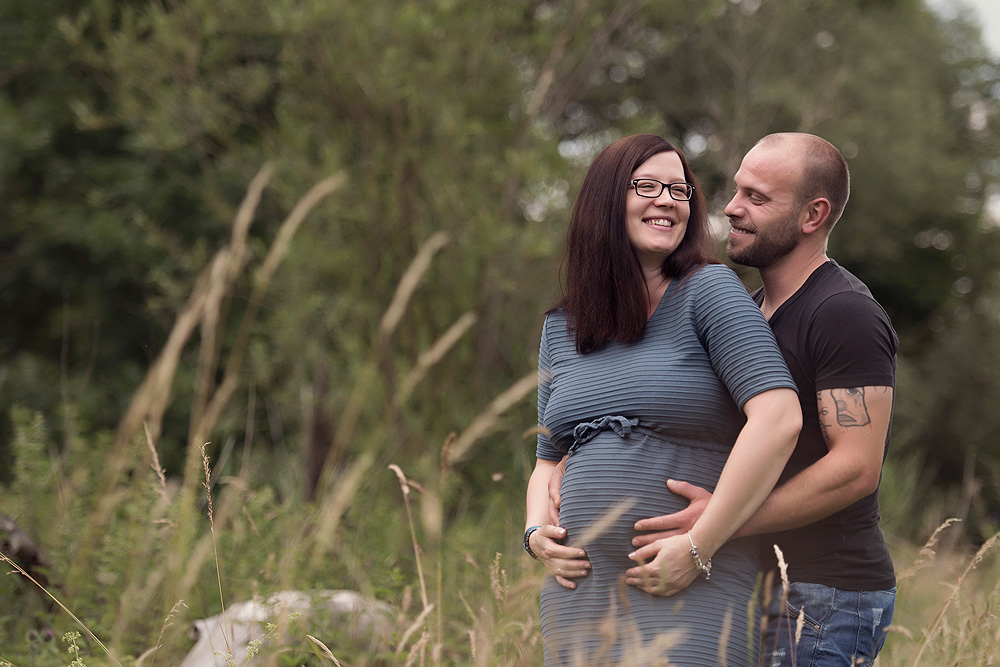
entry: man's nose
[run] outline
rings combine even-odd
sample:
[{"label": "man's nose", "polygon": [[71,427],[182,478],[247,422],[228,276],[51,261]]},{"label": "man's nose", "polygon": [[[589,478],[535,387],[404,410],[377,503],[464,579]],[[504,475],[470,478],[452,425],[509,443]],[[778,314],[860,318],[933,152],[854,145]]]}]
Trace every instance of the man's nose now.
[{"label": "man's nose", "polygon": [[724,214],[728,217],[732,217],[736,216],[739,208],[737,201],[738,196],[734,196],[726,206],[724,209]]}]

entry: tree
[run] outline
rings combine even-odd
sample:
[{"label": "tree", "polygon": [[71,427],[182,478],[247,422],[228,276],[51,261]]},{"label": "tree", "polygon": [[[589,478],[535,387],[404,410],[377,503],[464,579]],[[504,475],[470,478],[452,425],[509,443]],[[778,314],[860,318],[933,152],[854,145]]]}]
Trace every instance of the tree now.
[{"label": "tree", "polygon": [[[994,331],[998,234],[983,218],[983,204],[997,183],[997,72],[962,19],[940,22],[920,2],[722,0],[669,2],[515,2],[485,10],[452,2],[216,2],[197,0],[131,3],[93,2],[4,6],[4,152],[1,187],[13,221],[0,231],[0,296],[7,318],[0,325],[0,414],[16,403],[51,413],[63,406],[62,432],[97,431],[113,426],[202,266],[223,238],[248,181],[267,160],[278,169],[250,235],[257,259],[274,236],[279,219],[313,182],[344,168],[350,182],[299,231],[256,333],[244,389],[212,439],[239,438],[299,450],[311,425],[325,423],[314,439],[328,438],[377,349],[377,379],[362,410],[363,423],[391,425],[379,448],[437,445],[529,367],[542,311],[558,294],[558,259],[571,196],[591,155],[622,133],[653,130],[680,140],[716,210],[720,213],[741,155],[770,130],[805,130],[828,137],[848,156],[854,180],[853,197],[833,239],[831,254],[871,285],[901,332],[906,382],[961,396],[961,381],[939,386],[928,360],[947,358],[953,368],[973,365],[967,351],[944,341],[962,317],[983,337]],[[379,341],[379,319],[420,244],[442,230],[449,236],[391,339]],[[401,405],[391,399],[418,356],[468,312],[479,320]],[[954,482],[965,459],[947,454],[926,434],[899,426],[896,451],[925,453]],[[962,425],[925,406],[945,405],[901,386],[898,414],[950,424],[937,437],[963,436]],[[168,413],[162,441],[167,468],[176,471],[186,438],[187,417],[180,408]],[[463,472],[475,476],[506,467],[516,443],[492,452]],[[176,406],[187,405],[196,361],[191,353],[176,385]],[[238,312],[250,285],[241,282],[229,308]],[[985,405],[973,402],[978,420],[996,425]],[[976,450],[995,456],[987,427]],[[10,431],[0,424],[0,449]]]},{"label": "tree", "polygon": [[[852,197],[831,241],[831,255],[864,280],[888,311],[902,339],[894,457],[922,457],[930,471],[921,481],[945,488],[991,474],[1000,455],[996,437],[1000,424],[984,398],[1000,388],[1000,368],[990,354],[976,353],[996,331],[998,282],[994,269],[1000,257],[1000,231],[985,213],[988,197],[999,187],[997,166],[1000,72],[988,57],[972,26],[962,18],[942,20],[918,2],[722,1],[649,4],[629,28],[631,40],[619,50],[603,74],[612,85],[594,86],[561,121],[560,128],[576,146],[603,145],[592,138],[645,127],[678,139],[689,156],[723,228],[722,214],[741,156],[759,138],[776,130],[816,132],[838,146],[847,157],[852,173]],[[978,462],[971,475],[966,451]],[[755,286],[755,272],[740,271]],[[969,392],[970,376],[978,389]]]}]

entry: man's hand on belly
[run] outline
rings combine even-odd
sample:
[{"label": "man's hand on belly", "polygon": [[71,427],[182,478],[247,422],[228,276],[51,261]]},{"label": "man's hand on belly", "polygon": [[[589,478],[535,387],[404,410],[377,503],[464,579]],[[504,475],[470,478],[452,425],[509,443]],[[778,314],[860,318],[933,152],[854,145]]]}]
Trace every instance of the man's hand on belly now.
[{"label": "man's hand on belly", "polygon": [[668,480],[666,484],[670,492],[685,498],[689,501],[688,507],[675,513],[639,520],[635,525],[636,531],[655,531],[636,536],[631,542],[634,547],[644,547],[664,538],[686,534],[701,516],[712,496],[710,491],[683,481]]}]

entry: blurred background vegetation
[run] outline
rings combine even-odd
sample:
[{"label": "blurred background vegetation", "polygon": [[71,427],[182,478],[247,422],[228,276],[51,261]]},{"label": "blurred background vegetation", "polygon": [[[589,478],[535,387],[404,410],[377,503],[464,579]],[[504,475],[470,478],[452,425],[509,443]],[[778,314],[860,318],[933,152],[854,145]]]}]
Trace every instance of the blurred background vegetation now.
[{"label": "blurred background vegetation", "polygon": [[[901,554],[950,516],[964,520],[948,532],[952,546],[978,547],[1000,528],[1000,63],[982,44],[977,24],[963,13],[942,19],[919,0],[509,0],[487,4],[439,0],[0,0],[0,508],[54,556],[50,580],[126,654],[155,645],[164,615],[181,597],[197,617],[219,610],[214,587],[185,582],[175,561],[125,606],[117,598],[141,563],[187,559],[197,548],[198,447],[206,442],[216,484],[241,479],[225,539],[238,553],[225,557],[237,599],[283,587],[346,587],[399,603],[414,580],[414,555],[391,462],[426,484],[420,537],[441,553],[457,551],[481,569],[444,575],[455,585],[485,573],[496,551],[517,558],[525,480],[533,460],[534,395],[518,380],[533,373],[542,313],[560,293],[559,262],[570,204],[585,167],[600,148],[626,133],[657,132],[683,146],[707,195],[718,231],[740,158],[769,131],[807,131],[826,137],[845,153],[854,179],[850,204],[833,237],[829,254],[864,280],[891,316],[902,340],[892,444],[882,489],[883,525]],[[249,183],[266,163],[272,168],[232,277],[185,338],[155,401],[139,402],[143,382],[220,248],[234,249],[233,224]],[[260,278],[286,217],[310,187],[333,174],[341,178],[304,218],[269,282]],[[7,576],[0,592],[17,609],[2,618],[10,642],[52,611]],[[162,489],[174,510],[157,509],[144,491],[150,456],[142,419],[167,474]],[[162,518],[161,533],[110,530],[149,521]],[[422,247],[423,269],[400,283]],[[739,271],[751,288],[757,276]]]}]

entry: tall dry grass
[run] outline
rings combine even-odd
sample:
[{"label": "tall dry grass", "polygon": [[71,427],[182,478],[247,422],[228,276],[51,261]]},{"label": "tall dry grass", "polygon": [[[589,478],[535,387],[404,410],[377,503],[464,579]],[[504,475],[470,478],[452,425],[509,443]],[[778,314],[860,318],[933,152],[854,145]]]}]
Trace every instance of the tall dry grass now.
[{"label": "tall dry grass", "polygon": [[[194,606],[185,601],[205,597],[206,570],[214,570],[217,593],[207,607],[224,607],[227,588],[235,598],[247,599],[260,593],[260,581],[230,577],[226,561],[251,560],[225,553],[226,546],[269,539],[281,547],[268,551],[258,568],[270,589],[303,587],[303,565],[334,557],[360,558],[336,549],[342,538],[342,522],[357,500],[358,490],[374,474],[375,453],[389,434],[376,428],[356,437],[362,406],[372,399],[379,362],[386,356],[393,335],[435,254],[449,242],[440,232],[426,241],[403,276],[381,320],[375,347],[354,384],[338,424],[331,450],[359,453],[349,460],[327,460],[315,503],[283,507],[280,517],[254,514],[255,499],[263,505],[273,499],[273,490],[251,488],[247,478],[227,478],[219,491],[209,472],[205,447],[238,385],[252,330],[272,278],[309,211],[344,182],[343,174],[329,178],[311,189],[286,218],[252,281],[253,288],[223,361],[221,342],[234,286],[248,266],[247,233],[273,169],[265,168],[254,178],[235,219],[229,244],[220,249],[200,274],[163,347],[131,401],[107,447],[107,458],[99,462],[82,456],[62,467],[43,460],[48,449],[43,421],[36,416],[22,419],[20,455],[25,463],[36,461],[43,475],[17,475],[22,506],[27,507],[33,492],[54,491],[56,511],[18,514],[32,526],[53,525],[57,531],[41,536],[57,556],[58,584],[49,589],[36,586],[88,634],[90,646],[100,646],[112,662],[141,646],[145,662],[176,663],[182,617]],[[441,470],[421,503],[424,538],[436,542],[439,557],[445,520],[441,498],[449,467],[472,450],[476,442],[496,428],[505,411],[534,390],[533,377],[502,393],[466,430],[448,439],[440,454]],[[422,604],[412,619],[406,595],[401,601],[401,637],[392,654],[411,662],[445,654],[444,617],[430,597],[444,595],[446,566],[440,560],[434,569],[436,586],[429,589],[420,561],[416,532],[411,532]],[[187,452],[182,476],[168,481],[158,460],[157,441],[182,357],[194,347],[197,357],[194,399],[190,408]],[[466,312],[416,360],[388,407],[403,406],[426,375],[475,323],[475,315]],[[60,621],[34,601],[18,621],[7,619],[13,632]],[[0,641],[0,657],[19,642],[15,636]],[[45,662],[30,641],[27,654],[32,663]],[[8,593],[13,597],[34,595],[22,586]],[[203,515],[199,487],[207,492],[207,516]],[[432,620],[437,629],[434,643],[426,631]],[[73,608],[82,609],[83,621],[73,616]],[[109,649],[90,627],[105,635]],[[420,638],[412,647],[406,644],[415,634]],[[21,575],[32,582],[30,573],[19,569]]]},{"label": "tall dry grass", "polygon": [[[65,462],[52,459],[43,418],[18,415],[16,482],[2,497],[52,554],[56,563],[45,592],[20,565],[4,557],[15,573],[1,580],[0,598],[17,607],[1,615],[0,659],[19,667],[67,664],[66,653],[36,638],[38,628],[82,629],[80,659],[89,665],[134,663],[154,667],[177,664],[191,644],[186,632],[192,620],[222,612],[230,602],[264,597],[277,590],[348,587],[392,604],[396,611],[391,639],[379,649],[352,641],[336,628],[271,634],[258,647],[260,664],[425,665],[538,665],[542,651],[536,601],[543,573],[519,548],[523,511],[523,480],[496,480],[512,489],[503,503],[479,504],[473,514],[462,507],[463,467],[492,434],[535,433],[509,421],[508,414],[534,392],[536,377],[532,371],[500,393],[463,428],[416,455],[393,449],[392,420],[365,420],[365,407],[375,403],[386,415],[405,409],[431,371],[476,323],[475,313],[462,313],[445,333],[419,354],[390,393],[380,383],[380,367],[391,353],[393,338],[423,277],[449,238],[435,234],[420,248],[386,308],[370,351],[348,391],[329,450],[314,502],[281,496],[273,485],[254,483],[246,467],[237,477],[212,475],[205,448],[239,387],[255,320],[294,234],[312,209],[344,182],[340,174],[310,189],[281,225],[277,237],[253,275],[252,290],[224,359],[222,339],[234,285],[248,268],[247,232],[272,171],[265,168],[252,182],[235,219],[231,238],[202,271],[162,350],[129,405],[116,432],[104,442],[74,443]],[[995,536],[973,553],[936,553],[947,523],[921,549],[893,545],[901,580],[896,616],[881,661],[881,667],[992,664],[1000,641],[1000,573]],[[196,382],[182,475],[168,480],[159,461],[158,441],[182,354],[191,354],[196,331]],[[637,646],[621,663],[635,664],[683,639],[667,632],[657,646]],[[728,641],[743,641],[752,628],[733,628]],[[608,637],[624,637],[628,629],[604,627]],[[109,453],[98,460],[91,452],[97,447]]]}]

